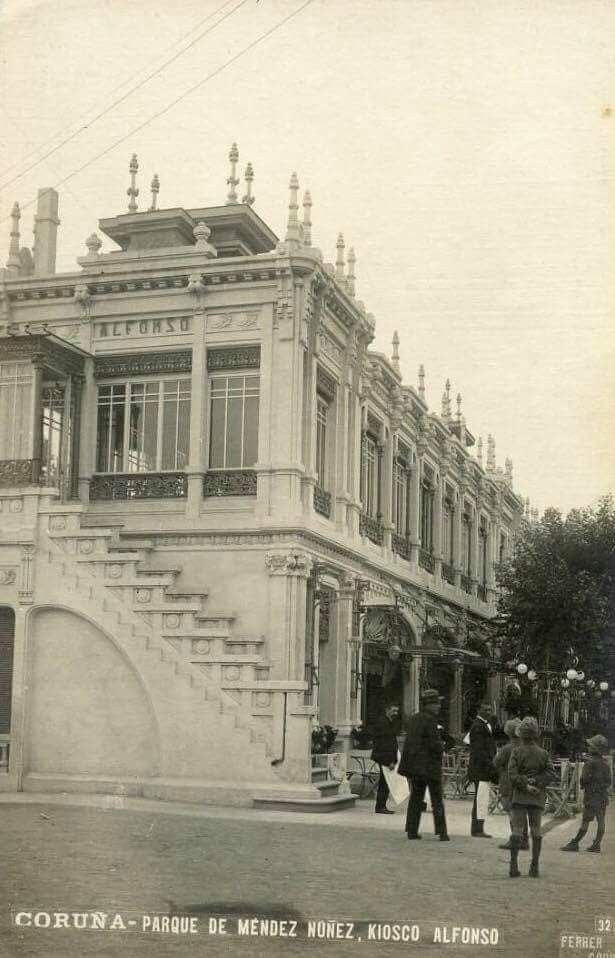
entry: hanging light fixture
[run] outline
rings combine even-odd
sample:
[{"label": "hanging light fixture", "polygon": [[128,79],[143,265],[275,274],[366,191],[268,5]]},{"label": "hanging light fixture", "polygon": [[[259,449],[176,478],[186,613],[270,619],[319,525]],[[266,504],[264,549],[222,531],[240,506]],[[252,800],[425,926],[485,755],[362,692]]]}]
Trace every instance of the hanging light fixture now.
[{"label": "hanging light fixture", "polygon": [[567,678],[563,678],[561,681],[561,687],[565,689],[569,687],[571,681]]},{"label": "hanging light fixture", "polygon": [[577,674],[577,680],[579,681],[583,681],[585,678],[585,674],[583,671],[579,671]]},{"label": "hanging light fixture", "polygon": [[578,678],[578,674],[576,670],[572,668],[569,668],[566,673],[566,677],[570,680],[575,680]]},{"label": "hanging light fixture", "polygon": [[587,682],[587,684],[588,688],[592,689],[595,685],[595,681],[591,679],[590,678]]},{"label": "hanging light fixture", "polygon": [[528,680],[532,681],[532,682],[536,680],[537,676],[537,674],[535,670],[532,669],[528,671],[527,676]]},{"label": "hanging light fixture", "polygon": [[607,691],[609,687],[608,682],[604,681],[600,681],[599,687],[602,692],[606,692]]},{"label": "hanging light fixture", "polygon": [[528,666],[524,663],[519,663],[517,666],[517,672],[521,675],[525,675],[528,671]]}]

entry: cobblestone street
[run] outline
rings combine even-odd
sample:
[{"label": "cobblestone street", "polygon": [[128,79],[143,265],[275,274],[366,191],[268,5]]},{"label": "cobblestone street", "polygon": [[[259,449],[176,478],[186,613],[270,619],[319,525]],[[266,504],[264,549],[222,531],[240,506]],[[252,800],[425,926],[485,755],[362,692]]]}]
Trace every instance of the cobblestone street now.
[{"label": "cobblestone street", "polygon": [[[25,796],[18,802],[2,797],[4,910],[0,941],[1,958],[111,956],[163,958],[176,955],[248,956],[281,955],[435,955],[443,951],[450,956],[479,954],[557,956],[559,932],[592,933],[595,915],[608,915],[612,900],[606,884],[612,867],[612,812],[602,856],[562,854],[558,847],[574,833],[576,820],[548,830],[544,844],[542,880],[527,879],[528,855],[522,854],[523,877],[513,882],[507,876],[507,853],[497,849],[497,838],[478,842],[467,835],[469,803],[449,803],[450,845],[435,841],[431,817],[425,816],[422,841],[409,843],[404,836],[402,812],[394,816],[373,816],[371,803],[336,815],[314,816],[254,812],[250,810],[164,805],[147,801],[114,799],[74,797],[70,806],[52,798]],[[418,924],[421,940],[409,943],[368,940],[366,926],[353,930],[362,941],[237,936],[209,937],[208,916],[218,913],[235,916],[297,920],[301,929],[311,920]],[[127,928],[110,930],[15,927],[17,912],[94,912],[120,915]],[[141,932],[142,916],[167,916],[171,913],[197,917],[198,935]],[[499,941],[495,946],[445,944],[455,926],[497,928]],[[493,817],[493,835],[507,834],[505,817]],[[443,942],[434,942],[435,926],[446,926]],[[227,928],[236,932],[235,918]]]}]

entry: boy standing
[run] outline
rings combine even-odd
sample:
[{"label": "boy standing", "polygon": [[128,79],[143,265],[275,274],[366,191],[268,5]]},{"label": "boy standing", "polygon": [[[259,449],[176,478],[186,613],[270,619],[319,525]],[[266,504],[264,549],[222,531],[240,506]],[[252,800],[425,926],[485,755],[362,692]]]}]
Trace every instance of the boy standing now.
[{"label": "boy standing", "polygon": [[[509,815],[511,827],[511,837],[508,842],[499,846],[502,849],[510,850],[512,835],[512,797],[513,791],[509,774],[509,762],[513,750],[519,743],[518,730],[522,719],[514,718],[507,721],[504,726],[504,731],[508,739],[507,743],[499,749],[493,761],[494,766],[499,776],[499,794],[502,806]],[[527,819],[524,820],[522,842],[519,850],[529,850],[529,845]]]},{"label": "boy standing", "polygon": [[601,735],[596,735],[587,740],[589,754],[584,764],[581,777],[581,786],[584,790],[584,802],[582,822],[576,836],[562,848],[563,851],[579,852],[579,842],[586,835],[590,823],[595,817],[597,824],[596,836],[593,843],[586,851],[597,853],[601,852],[601,841],[605,831],[605,823],[606,807],[608,803],[608,790],[611,785],[611,771],[603,756],[608,753],[608,743],[605,737]]},{"label": "boy standing", "polygon": [[512,832],[510,846],[510,877],[517,877],[521,874],[518,869],[518,852],[522,843],[524,824],[528,822],[532,840],[532,855],[529,876],[539,878],[539,861],[542,843],[541,823],[546,797],[546,784],[553,778],[554,771],[548,753],[538,745],[539,729],[536,719],[529,716],[521,721],[519,728],[520,745],[512,750],[508,770],[512,788]]}]

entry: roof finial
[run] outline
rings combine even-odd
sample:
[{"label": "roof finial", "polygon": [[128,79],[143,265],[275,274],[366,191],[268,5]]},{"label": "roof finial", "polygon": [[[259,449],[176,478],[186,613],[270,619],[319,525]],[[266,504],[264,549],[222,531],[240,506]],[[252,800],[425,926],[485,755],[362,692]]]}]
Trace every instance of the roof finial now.
[{"label": "roof finial", "polygon": [[11,213],[11,218],[12,222],[10,235],[9,254],[6,265],[7,269],[16,272],[20,270],[21,261],[19,256],[20,242],[20,236],[19,223],[21,215],[19,203],[15,201]]},{"label": "roof finial", "polygon": [[138,208],[136,200],[139,194],[139,190],[136,186],[136,176],[139,169],[138,159],[136,154],[133,153],[129,166],[131,181],[130,185],[127,191],[129,198],[128,210],[132,213],[136,212]]},{"label": "roof finial", "polygon": [[204,221],[200,220],[193,228],[193,233],[195,240],[195,246],[198,251],[205,253],[208,257],[212,258],[217,256],[217,250],[208,241],[211,234],[211,230]]},{"label": "roof finial", "polygon": [[157,207],[157,199],[160,188],[160,183],[158,175],[155,173],[151,182],[151,186],[152,202],[150,207],[150,211],[156,211]]},{"label": "roof finial", "polygon": [[400,342],[399,335],[396,329],[393,334],[392,342],[393,350],[391,362],[396,372],[400,373],[399,350],[399,346]]},{"label": "roof finial", "polygon": [[243,203],[249,206],[253,205],[255,198],[252,193],[252,185],[254,178],[254,173],[252,165],[249,161],[245,171],[246,192],[242,199],[242,203]]},{"label": "roof finial", "polygon": [[507,457],[505,460],[505,478],[508,483],[512,486],[513,478],[513,463],[511,458]]},{"label": "roof finial", "polygon": [[344,256],[345,246],[343,234],[339,232],[336,246],[337,250],[336,267],[335,275],[339,282],[343,285],[345,284],[345,263]]},{"label": "roof finial", "polygon": [[450,426],[451,414],[451,407],[450,390],[451,388],[450,379],[447,378],[445,385],[445,389],[442,396],[441,418]]},{"label": "roof finial", "polygon": [[348,254],[348,272],[346,282],[348,292],[351,297],[355,297],[355,273],[356,257],[354,248],[350,247]]},{"label": "roof finial", "polygon": [[456,417],[458,422],[461,423],[462,414],[461,410],[462,402],[462,398],[461,393],[458,392],[456,399],[457,409]]},{"label": "roof finial", "polygon": [[288,220],[287,226],[286,241],[299,244],[301,238],[301,234],[298,217],[298,204],[297,197],[299,184],[296,172],[292,172],[289,186],[290,194]]},{"label": "roof finial", "polygon": [[479,436],[477,446],[477,459],[480,466],[483,467],[483,441],[481,436]]},{"label": "roof finial", "polygon": [[487,445],[487,461],[486,470],[489,474],[495,472],[496,467],[495,444],[495,440],[491,434],[488,434]]},{"label": "roof finial", "polygon": [[88,250],[87,257],[90,259],[96,259],[98,256],[102,246],[102,242],[96,233],[92,233],[85,241],[87,250]]},{"label": "roof finial", "polygon": [[312,225],[311,218],[311,211],[312,203],[310,191],[306,190],[303,197],[303,242],[306,247],[311,247],[311,229]]},{"label": "roof finial", "polygon": [[425,400],[425,369],[423,364],[421,363],[419,367],[418,377],[419,379],[419,389],[418,387],[419,397],[423,400]]},{"label": "roof finial", "polygon": [[239,155],[237,145],[234,141],[229,153],[230,169],[230,175],[227,179],[227,184],[230,188],[227,197],[227,205],[238,203],[238,198],[236,188],[239,182],[236,176],[236,172]]}]

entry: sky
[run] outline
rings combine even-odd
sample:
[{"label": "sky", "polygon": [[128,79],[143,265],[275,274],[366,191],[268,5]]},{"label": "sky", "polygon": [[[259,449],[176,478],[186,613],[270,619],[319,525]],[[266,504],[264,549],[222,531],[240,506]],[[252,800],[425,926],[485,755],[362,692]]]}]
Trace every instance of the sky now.
[{"label": "sky", "polygon": [[356,251],[357,294],[376,319],[375,349],[390,355],[393,332],[399,330],[403,380],[416,385],[419,363],[425,365],[427,401],[437,413],[447,376],[474,436],[494,434],[498,464],[513,458],[515,489],[540,509],[587,506],[615,488],[615,340],[612,263],[609,258],[615,137],[615,5],[609,0],[285,0],[92,0],[0,0],[0,263],[6,260],[12,202],[22,203],[22,244],[31,245],[32,202],[39,187],[57,186],[60,196],[59,270],[72,271],[99,219],[126,211],[130,154],[138,153],[140,202],[147,209],[151,177],[160,175],[160,207],[220,205],[226,199],[229,147],[238,141],[241,172],[249,160],[255,168],[255,210],[283,238],[291,171],[312,194],[313,242],[332,263],[338,231]]}]

